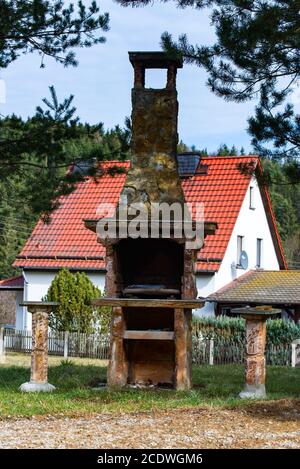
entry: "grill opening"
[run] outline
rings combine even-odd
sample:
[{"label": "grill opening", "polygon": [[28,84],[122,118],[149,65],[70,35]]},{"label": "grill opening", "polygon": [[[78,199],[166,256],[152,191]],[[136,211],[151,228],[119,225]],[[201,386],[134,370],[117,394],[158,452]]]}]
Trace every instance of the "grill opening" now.
[{"label": "grill opening", "polygon": [[181,287],[183,271],[183,246],[175,241],[168,239],[129,239],[131,238],[120,241],[117,247],[117,257],[119,269],[121,276],[121,287],[122,295],[128,297],[132,296],[137,297],[146,298],[157,297],[181,298]]}]

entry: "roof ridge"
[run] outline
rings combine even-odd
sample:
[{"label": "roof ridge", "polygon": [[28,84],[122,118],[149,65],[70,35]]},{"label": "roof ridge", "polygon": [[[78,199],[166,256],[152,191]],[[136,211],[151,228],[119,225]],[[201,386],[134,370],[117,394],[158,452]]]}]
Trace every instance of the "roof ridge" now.
[{"label": "roof ridge", "polygon": [[298,272],[300,273],[300,269],[296,269],[282,270],[277,270],[266,269],[262,270],[257,270],[256,272],[272,273],[285,272],[286,274]]},{"label": "roof ridge", "polygon": [[[207,158],[216,159],[243,159],[247,158],[260,159],[259,155],[216,155],[210,154],[212,155],[198,155],[201,156],[201,159],[209,159]],[[130,159],[119,161],[121,160],[102,160],[97,163],[101,164],[114,164],[119,165],[131,163]],[[184,153],[179,152],[178,155],[183,155]],[[188,151],[187,154],[189,153]]]},{"label": "roof ridge", "polygon": [[21,278],[23,278],[23,275],[17,275],[15,276],[2,279],[0,279],[0,283],[3,282],[5,282],[15,280]]},{"label": "roof ridge", "polygon": [[99,165],[102,164],[113,164],[117,165],[121,164],[120,165],[124,164],[125,165],[131,162],[129,159],[127,160],[122,160],[124,161],[116,160],[104,160],[98,161]]},{"label": "roof ridge", "polygon": [[201,156],[201,159],[213,158],[218,159],[242,159],[249,158],[258,159],[260,158],[259,155],[205,155]]}]

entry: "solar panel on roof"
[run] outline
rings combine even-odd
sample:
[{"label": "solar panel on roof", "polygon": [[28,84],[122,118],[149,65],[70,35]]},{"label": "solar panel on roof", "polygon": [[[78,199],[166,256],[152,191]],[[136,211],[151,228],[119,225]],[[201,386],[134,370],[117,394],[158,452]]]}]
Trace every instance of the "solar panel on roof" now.
[{"label": "solar panel on roof", "polygon": [[185,154],[181,154],[177,155],[178,168],[179,174],[182,177],[187,176],[191,176],[195,175],[201,157],[199,154],[191,153],[183,153]]},{"label": "solar panel on roof", "polygon": [[91,169],[95,164],[95,160],[94,158],[89,160],[84,161],[80,161],[76,163],[72,169],[72,175],[80,173],[82,175],[86,175],[90,174]]}]

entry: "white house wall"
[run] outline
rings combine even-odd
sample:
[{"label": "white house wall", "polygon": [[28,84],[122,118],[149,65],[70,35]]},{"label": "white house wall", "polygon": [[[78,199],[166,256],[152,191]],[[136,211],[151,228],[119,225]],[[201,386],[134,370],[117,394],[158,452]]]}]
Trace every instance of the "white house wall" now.
[{"label": "white house wall", "polygon": [[[245,197],[237,220],[229,243],[226,250],[221,266],[216,277],[215,289],[217,290],[224,286],[250,269],[255,269],[257,260],[256,243],[258,238],[263,239],[262,254],[262,262],[261,267],[265,270],[278,270],[280,269],[269,226],[259,188],[254,178],[250,183]],[[247,252],[249,262],[248,269],[244,270],[240,268],[235,268],[237,260],[237,236],[244,236],[244,244],[243,249]],[[250,187],[253,187],[255,209],[250,209]]]},{"label": "white house wall", "polygon": [[[251,269],[255,269],[257,260],[256,244],[258,238],[263,240],[262,253],[262,261],[261,268],[268,270],[280,270],[279,265],[263,203],[260,191],[257,183],[254,178],[250,183],[242,205],[222,262],[219,270],[208,282],[206,274],[198,274],[197,278],[198,296],[206,296],[218,290]],[[247,270],[236,268],[237,258],[237,236],[244,236],[244,244],[243,249],[247,252],[249,263]],[[205,304],[205,308],[198,310],[201,314],[214,314],[214,304]],[[255,209],[250,209],[250,187],[253,187],[254,205]]]},{"label": "white house wall", "polygon": [[[24,282],[24,301],[41,301],[46,294],[51,283],[57,273],[55,270],[51,271],[35,270],[23,270]],[[94,285],[98,287],[102,291],[104,290],[105,280],[105,274],[102,272],[93,272],[85,271],[85,272]],[[26,311],[24,315],[23,328],[26,329],[31,330],[31,314]]]},{"label": "white house wall", "polygon": [[[203,274],[205,273],[196,275],[196,284],[197,288],[198,296],[207,298],[206,297],[215,291],[215,283],[216,275],[212,274]],[[206,315],[210,315],[214,314],[214,306],[210,303],[206,302],[203,308],[194,310],[193,313],[200,316]]]},{"label": "white house wall", "polygon": [[21,330],[24,328],[25,316],[26,313],[25,308],[19,305],[22,303],[23,299],[23,290],[17,290],[16,293],[16,321],[15,325],[16,329]]}]

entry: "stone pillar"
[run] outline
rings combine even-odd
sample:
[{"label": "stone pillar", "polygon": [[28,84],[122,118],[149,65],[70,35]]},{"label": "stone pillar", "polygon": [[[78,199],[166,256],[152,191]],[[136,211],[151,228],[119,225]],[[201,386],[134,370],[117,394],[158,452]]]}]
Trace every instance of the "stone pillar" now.
[{"label": "stone pillar", "polygon": [[266,322],[265,318],[252,316],[253,317],[247,317],[246,322],[246,360],[245,383],[244,389],[240,394],[240,398],[259,397],[266,397],[265,382],[265,377],[266,373],[265,368],[265,353],[266,331]]},{"label": "stone pillar", "polygon": [[245,385],[243,390],[239,395],[240,398],[262,398],[266,397],[265,381],[266,373],[265,347],[266,341],[266,320],[274,314],[278,314],[281,310],[275,310],[271,308],[262,306],[263,307],[234,309],[233,312],[240,313],[242,317],[246,319],[246,358],[245,381]]},{"label": "stone pillar", "polygon": [[24,302],[21,306],[27,306],[30,313],[32,313],[32,343],[31,366],[31,373],[30,382],[23,383],[20,387],[20,390],[24,392],[51,392],[56,388],[48,382],[48,316],[54,306],[58,305],[58,303],[34,302]]},{"label": "stone pillar", "polygon": [[192,384],[192,338],[191,327],[192,311],[180,308],[176,308],[174,312],[174,322],[175,344],[175,388],[178,390],[187,390],[191,388]]},{"label": "stone pillar", "polygon": [[107,296],[111,297],[115,297],[117,294],[117,283],[116,266],[117,268],[116,255],[114,245],[110,244],[111,243],[107,243],[105,244],[106,250],[106,266],[105,287],[105,291]]},{"label": "stone pillar", "polygon": [[138,62],[134,64],[134,87],[137,88],[144,88],[145,86],[145,68],[143,64],[144,63]]},{"label": "stone pillar", "polygon": [[182,299],[193,299],[197,297],[197,292],[195,272],[196,251],[188,249],[184,249],[184,270],[183,274],[182,295]]},{"label": "stone pillar", "polygon": [[107,380],[108,386],[113,387],[122,387],[127,384],[128,366],[124,346],[124,340],[123,338],[125,327],[123,312],[122,307],[113,307],[111,330],[110,354],[108,370],[107,375]]},{"label": "stone pillar", "polygon": [[168,67],[167,76],[167,86],[165,86],[169,89],[175,89],[176,87],[176,83],[177,67],[173,65],[171,65]]}]

